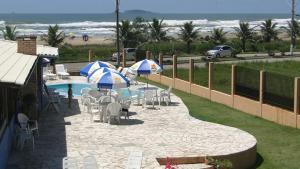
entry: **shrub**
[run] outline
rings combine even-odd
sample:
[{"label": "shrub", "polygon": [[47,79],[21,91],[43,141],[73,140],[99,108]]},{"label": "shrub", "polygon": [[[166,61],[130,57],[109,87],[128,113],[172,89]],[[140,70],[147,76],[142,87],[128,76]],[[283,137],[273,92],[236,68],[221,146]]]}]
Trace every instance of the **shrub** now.
[{"label": "shrub", "polygon": [[205,41],[200,43],[196,43],[193,45],[196,45],[195,50],[197,53],[200,53],[204,55],[206,54],[206,52],[215,46],[212,42],[208,41],[210,42],[205,42]]}]

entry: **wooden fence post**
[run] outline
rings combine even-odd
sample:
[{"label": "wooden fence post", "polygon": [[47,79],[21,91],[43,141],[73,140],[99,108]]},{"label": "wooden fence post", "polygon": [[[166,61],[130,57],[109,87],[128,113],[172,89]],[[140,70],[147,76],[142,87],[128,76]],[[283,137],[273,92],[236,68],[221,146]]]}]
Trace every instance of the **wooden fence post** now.
[{"label": "wooden fence post", "polygon": [[159,53],[159,64],[163,70],[163,57],[162,53]]},{"label": "wooden fence post", "polygon": [[213,62],[209,62],[209,67],[208,74],[209,72],[208,79],[209,77],[208,82],[208,86],[209,90],[212,90],[213,86],[213,79],[214,67],[214,63]]},{"label": "wooden fence post", "polygon": [[209,68],[208,72],[209,70],[208,75],[209,73],[208,77],[208,81],[209,95],[209,99],[211,99],[211,91],[213,87],[213,81],[214,67],[214,63],[213,62],[209,62]]},{"label": "wooden fence post", "polygon": [[300,95],[300,79],[299,77],[295,77],[294,88],[294,111],[296,115],[299,115],[299,105],[300,97],[299,99]]},{"label": "wooden fence post", "polygon": [[194,59],[191,59],[190,57],[189,64],[189,82],[192,84],[194,81]]},{"label": "wooden fence post", "polygon": [[90,62],[91,62],[92,54],[92,50],[89,50],[89,55],[88,53],[89,61]]},{"label": "wooden fence post", "polygon": [[234,107],[234,97],[236,89],[235,90],[236,78],[236,65],[232,65],[231,78],[231,89],[232,103],[232,107]]},{"label": "wooden fence post", "polygon": [[259,95],[260,109],[260,117],[262,117],[262,111],[263,97],[264,97],[263,95],[264,91],[265,77],[265,72],[266,71],[262,70],[260,72],[260,82]]},{"label": "wooden fence post", "polygon": [[127,50],[123,49],[122,58],[122,67],[125,68],[126,66],[126,51]]},{"label": "wooden fence post", "polygon": [[175,55],[173,55],[173,79],[177,78],[177,56]]}]

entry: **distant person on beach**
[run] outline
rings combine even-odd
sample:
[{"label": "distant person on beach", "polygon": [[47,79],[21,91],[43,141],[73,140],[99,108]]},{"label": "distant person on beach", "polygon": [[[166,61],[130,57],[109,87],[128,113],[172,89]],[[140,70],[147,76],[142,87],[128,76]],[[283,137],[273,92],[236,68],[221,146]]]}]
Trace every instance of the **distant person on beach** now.
[{"label": "distant person on beach", "polygon": [[89,36],[87,34],[83,34],[82,38],[83,40],[83,41],[87,42],[89,40]]},{"label": "distant person on beach", "polygon": [[73,97],[72,84],[68,84],[68,107],[71,108],[72,100]]}]

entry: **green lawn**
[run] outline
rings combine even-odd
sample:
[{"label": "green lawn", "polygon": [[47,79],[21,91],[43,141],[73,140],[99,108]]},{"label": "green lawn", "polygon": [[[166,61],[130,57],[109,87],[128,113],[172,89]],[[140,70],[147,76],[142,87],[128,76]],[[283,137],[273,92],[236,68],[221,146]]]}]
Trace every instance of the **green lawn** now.
[{"label": "green lawn", "polygon": [[[197,96],[191,95],[177,90],[173,90],[174,94],[181,98],[189,110],[191,115],[196,118],[207,121],[234,127],[246,131],[255,136],[258,142],[258,150],[257,168],[266,169],[296,169],[300,168],[300,164],[299,160],[300,154],[300,130],[292,128],[279,125],[257,117],[252,116],[223,105],[215,103]],[[166,87],[159,84],[152,82],[154,84],[163,87]]]}]

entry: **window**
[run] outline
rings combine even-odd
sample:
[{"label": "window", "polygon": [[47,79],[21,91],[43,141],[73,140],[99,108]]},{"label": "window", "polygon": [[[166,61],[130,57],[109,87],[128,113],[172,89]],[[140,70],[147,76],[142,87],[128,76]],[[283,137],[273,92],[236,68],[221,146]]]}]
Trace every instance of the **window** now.
[{"label": "window", "polygon": [[224,48],[223,46],[223,50],[230,50],[230,47],[229,46],[225,46]]}]

